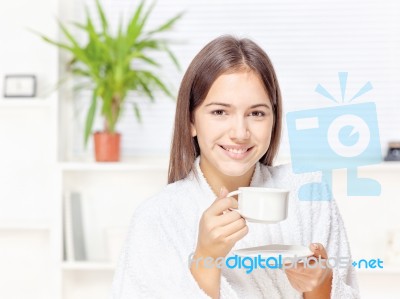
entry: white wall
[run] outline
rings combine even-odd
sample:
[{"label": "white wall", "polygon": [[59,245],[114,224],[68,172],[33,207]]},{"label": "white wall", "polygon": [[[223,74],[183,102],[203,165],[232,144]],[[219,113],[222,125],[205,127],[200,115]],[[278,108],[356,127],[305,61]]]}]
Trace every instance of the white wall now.
[{"label": "white wall", "polygon": [[[283,95],[285,112],[297,110],[335,106],[339,105],[323,97],[314,91],[319,82],[335,97],[341,101],[338,75],[339,71],[349,71],[345,101],[347,101],[368,81],[372,82],[373,90],[352,102],[357,103],[372,101],[376,102],[381,134],[382,147],[386,154],[387,141],[399,139],[400,124],[397,120],[400,109],[400,92],[398,88],[400,81],[400,25],[397,18],[400,13],[400,2],[395,0],[386,1],[368,0],[344,0],[328,1],[306,0],[300,2],[296,0],[267,1],[257,0],[245,1],[241,0],[199,1],[170,0],[158,2],[148,23],[150,29],[180,11],[185,11],[185,16],[177,23],[176,28],[169,36],[178,43],[171,47],[177,53],[184,71],[196,53],[208,42],[221,34],[232,34],[253,39],[261,45],[270,56],[277,72]],[[147,105],[148,101],[138,100],[139,106],[143,108],[144,125],[138,124],[134,118],[132,109],[127,109],[125,121],[120,123],[119,127],[124,133],[123,147],[126,154],[168,153],[174,107],[173,103],[160,93],[157,98],[158,105]],[[102,0],[115,26],[121,13],[125,16],[134,9],[136,3],[129,0]],[[172,64],[163,59],[165,66],[159,73],[165,74],[167,82],[177,91],[182,74],[176,71]],[[75,138],[72,147],[76,154],[83,154],[81,131],[85,114],[82,114],[80,127],[73,132]],[[73,17],[78,19],[83,15],[82,6],[86,2],[92,8],[94,2],[90,0],[75,0],[70,2],[74,13]],[[282,154],[287,156],[289,152],[287,137],[285,133],[281,149]],[[154,55],[157,59],[164,56]]]},{"label": "white wall", "polygon": [[43,94],[50,87],[54,85],[58,78],[58,52],[51,46],[41,41],[40,38],[29,31],[30,29],[35,30],[53,38],[57,36],[58,30],[56,23],[56,19],[58,15],[58,0],[39,0],[35,1],[21,0],[13,1],[1,1],[0,6],[0,34],[1,38],[0,57],[0,89],[3,90],[3,76],[7,74],[33,74],[37,75],[39,84],[39,94]]},{"label": "white wall", "polygon": [[[43,95],[58,79],[58,53],[56,49],[46,44],[27,29],[31,28],[52,37],[57,35],[56,19],[58,0],[16,0],[0,2],[0,123],[0,265],[0,298],[54,298],[55,286],[52,269],[53,257],[49,228],[52,221],[51,209],[54,199],[52,186],[52,169],[56,160],[56,144],[54,138],[54,121],[53,104],[40,106],[28,103],[29,109],[16,99],[3,100],[3,79],[5,75],[18,74],[33,74],[37,76],[38,84],[38,94]],[[49,101],[57,101],[55,93]]]}]

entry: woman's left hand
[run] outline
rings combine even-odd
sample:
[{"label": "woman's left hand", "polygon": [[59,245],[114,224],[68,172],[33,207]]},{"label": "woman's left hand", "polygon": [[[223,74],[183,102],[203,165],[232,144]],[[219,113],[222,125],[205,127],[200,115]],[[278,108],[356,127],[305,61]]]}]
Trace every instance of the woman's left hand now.
[{"label": "woman's left hand", "polygon": [[[314,252],[313,256],[319,261],[321,261],[321,263],[312,260],[308,262],[312,267],[304,267],[304,263],[298,263],[296,268],[292,267],[284,270],[292,286],[297,290],[302,293],[307,292],[315,293],[319,296],[315,298],[330,298],[331,285],[332,277],[332,269],[326,266],[326,261],[328,257],[327,253],[323,245],[319,243],[312,243],[309,248]],[[312,293],[310,297],[313,298]],[[324,295],[328,295],[327,297]],[[306,296],[303,298],[307,298]]]}]

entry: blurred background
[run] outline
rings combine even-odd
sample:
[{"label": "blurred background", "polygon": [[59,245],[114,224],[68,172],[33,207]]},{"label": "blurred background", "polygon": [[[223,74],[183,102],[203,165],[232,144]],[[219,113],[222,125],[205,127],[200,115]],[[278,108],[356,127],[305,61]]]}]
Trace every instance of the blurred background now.
[{"label": "blurred background", "polygon": [[[125,107],[116,128],[121,134],[121,153],[119,162],[100,163],[95,161],[92,137],[85,148],[83,140],[86,116],[91,100],[91,89],[74,91],[75,82],[81,82],[69,73],[67,65],[71,58],[68,53],[43,41],[34,31],[58,41],[67,42],[56,21],[61,20],[79,42],[85,43],[86,36],[82,30],[72,26],[72,22],[85,22],[85,5],[92,15],[96,29],[101,27],[94,0],[13,0],[0,3],[0,177],[0,298],[108,298],[115,263],[132,214],[138,203],[160,190],[166,183],[168,160],[175,106],[175,102],[159,91],[154,92],[154,104],[140,92],[130,91],[126,97],[141,113],[142,122],[137,121],[135,108]],[[345,102],[369,81],[374,88],[357,99],[357,103],[374,101],[376,105],[382,150],[382,163],[359,167],[360,175],[378,180],[383,188],[380,196],[347,197],[346,169],[334,170],[333,190],[344,219],[354,259],[383,260],[383,269],[363,265],[357,269],[362,298],[400,298],[400,205],[399,196],[400,162],[383,162],[389,151],[393,160],[400,156],[400,89],[400,1],[359,0],[319,1],[314,0],[248,1],[231,0],[207,1],[162,0],[156,3],[146,26],[153,29],[184,10],[184,16],[163,36],[172,41],[170,48],[182,65],[179,71],[163,52],[150,54],[164,66],[156,72],[175,96],[184,72],[196,53],[209,41],[223,33],[252,38],[267,52],[275,66],[283,95],[284,112],[339,105],[315,92],[316,85],[321,84],[337,99],[341,99],[338,72],[348,72]],[[111,33],[116,34],[120,17],[126,23],[132,16],[139,2],[126,0],[101,0],[102,5],[109,21]],[[291,162],[287,133],[285,129],[277,164]],[[103,120],[96,115],[93,130],[102,130]]]}]

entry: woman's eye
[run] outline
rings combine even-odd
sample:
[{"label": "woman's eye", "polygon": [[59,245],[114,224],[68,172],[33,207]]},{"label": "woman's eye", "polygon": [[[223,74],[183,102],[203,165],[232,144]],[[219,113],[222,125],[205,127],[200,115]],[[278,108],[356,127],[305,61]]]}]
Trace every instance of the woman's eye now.
[{"label": "woman's eye", "polygon": [[214,115],[219,115],[217,116],[224,115],[227,113],[223,110],[216,110],[212,111],[213,116]]},{"label": "woman's eye", "polygon": [[254,111],[250,113],[251,116],[260,117],[266,116],[264,115],[266,114],[262,111]]}]

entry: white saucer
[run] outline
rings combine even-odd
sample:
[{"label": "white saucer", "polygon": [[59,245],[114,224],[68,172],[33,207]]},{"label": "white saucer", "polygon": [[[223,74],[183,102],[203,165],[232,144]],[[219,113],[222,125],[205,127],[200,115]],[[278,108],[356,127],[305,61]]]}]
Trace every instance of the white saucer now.
[{"label": "white saucer", "polygon": [[308,257],[313,255],[313,252],[307,247],[299,245],[270,244],[272,245],[267,245],[263,246],[253,247],[234,250],[233,253],[239,256],[246,256],[255,257],[259,255],[263,258],[270,257],[278,257],[280,254],[282,259],[287,258],[303,258]]}]

